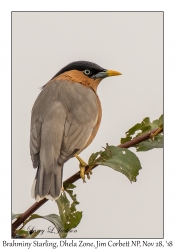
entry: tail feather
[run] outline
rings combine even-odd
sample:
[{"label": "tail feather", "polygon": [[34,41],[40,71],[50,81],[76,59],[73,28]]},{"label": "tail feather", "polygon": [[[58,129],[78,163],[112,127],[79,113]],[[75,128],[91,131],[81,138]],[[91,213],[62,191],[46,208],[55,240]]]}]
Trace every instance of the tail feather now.
[{"label": "tail feather", "polygon": [[57,169],[56,173],[51,171],[48,173],[40,166],[38,167],[36,176],[32,186],[32,197],[36,199],[37,202],[41,200],[46,197],[48,199],[52,200],[56,200],[60,196],[62,189],[62,174],[63,166],[57,165]]}]

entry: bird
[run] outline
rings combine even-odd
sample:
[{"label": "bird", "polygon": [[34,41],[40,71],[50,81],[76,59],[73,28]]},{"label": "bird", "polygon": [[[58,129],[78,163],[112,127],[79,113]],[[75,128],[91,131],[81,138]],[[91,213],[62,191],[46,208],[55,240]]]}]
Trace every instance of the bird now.
[{"label": "bird", "polygon": [[102,112],[100,100],[97,94],[97,88],[100,82],[105,78],[111,76],[117,76],[122,74],[120,72],[112,70],[108,70],[95,63],[87,61],[77,61],[70,63],[57,72],[41,89],[40,93],[34,103],[31,113],[30,140],[30,152],[33,168],[37,169],[31,192],[32,197],[38,202],[45,198],[53,201],[59,198],[61,194],[63,186],[62,175],[63,177],[63,166],[70,158],[75,157],[80,161],[80,175],[84,182],[85,180],[85,176],[84,169],[87,164],[81,159],[79,155],[84,149],[88,147],[95,137],[99,128],[101,122]]}]

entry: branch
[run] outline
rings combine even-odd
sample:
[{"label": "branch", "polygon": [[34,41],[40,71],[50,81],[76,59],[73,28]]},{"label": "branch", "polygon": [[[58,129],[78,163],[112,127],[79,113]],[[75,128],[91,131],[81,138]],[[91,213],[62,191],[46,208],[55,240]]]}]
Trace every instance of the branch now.
[{"label": "branch", "polygon": [[157,134],[156,132],[156,135],[162,132],[163,128],[161,131],[158,127],[158,129],[155,129],[138,137],[137,137],[132,140],[122,144],[118,145],[118,147],[125,148],[127,148],[135,146],[141,142],[146,140],[153,137],[151,136],[155,134],[155,132],[159,131],[158,132]]},{"label": "branch", "polygon": [[[49,200],[45,198],[38,202],[36,202],[26,211],[12,224],[12,237],[15,237],[15,230],[31,215],[40,207]],[[148,139],[156,132],[160,133],[159,128],[157,129],[155,129],[145,134],[135,138],[132,140],[128,142],[118,145],[118,147],[125,148],[133,147],[139,143]],[[80,172],[77,172],[69,178],[63,182],[63,185],[66,184],[74,183],[75,182],[79,179],[80,179]],[[96,168],[99,165],[95,165],[92,169]],[[85,170],[86,172],[88,169],[88,165]]]}]

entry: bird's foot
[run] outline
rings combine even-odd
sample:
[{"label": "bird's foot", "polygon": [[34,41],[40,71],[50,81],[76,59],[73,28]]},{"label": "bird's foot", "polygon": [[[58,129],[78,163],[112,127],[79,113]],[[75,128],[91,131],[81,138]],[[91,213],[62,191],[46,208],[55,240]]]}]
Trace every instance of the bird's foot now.
[{"label": "bird's foot", "polygon": [[88,165],[85,161],[83,161],[77,154],[73,155],[77,158],[80,163],[79,168],[80,166],[80,176],[83,180],[83,183],[86,183],[85,179],[85,175],[87,175],[87,178],[90,179],[90,177],[89,173],[92,174],[92,173],[91,169],[89,172],[89,168],[86,172],[85,170]]},{"label": "bird's foot", "polygon": [[84,183],[86,183],[85,179],[85,175],[87,175],[87,178],[90,179],[90,175],[92,175],[92,171],[90,167],[88,170],[85,170],[86,166],[87,166],[89,165],[83,166],[80,164],[80,176],[83,180]]}]

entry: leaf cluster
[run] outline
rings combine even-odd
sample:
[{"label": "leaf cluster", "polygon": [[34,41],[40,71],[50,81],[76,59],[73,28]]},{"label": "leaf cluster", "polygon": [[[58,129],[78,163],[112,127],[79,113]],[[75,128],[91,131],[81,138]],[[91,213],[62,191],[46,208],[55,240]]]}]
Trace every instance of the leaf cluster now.
[{"label": "leaf cluster", "polygon": [[152,138],[151,137],[148,139],[135,145],[136,150],[139,151],[147,151],[156,148],[162,148],[163,146],[163,115],[162,115],[158,118],[160,119],[155,120],[152,122],[150,122],[150,118],[148,117],[144,118],[142,122],[135,125],[126,132],[126,136],[125,138],[121,138],[121,142],[122,144],[142,135],[146,133],[146,132],[150,132],[151,130],[158,129],[158,128],[162,129],[162,132]]}]

